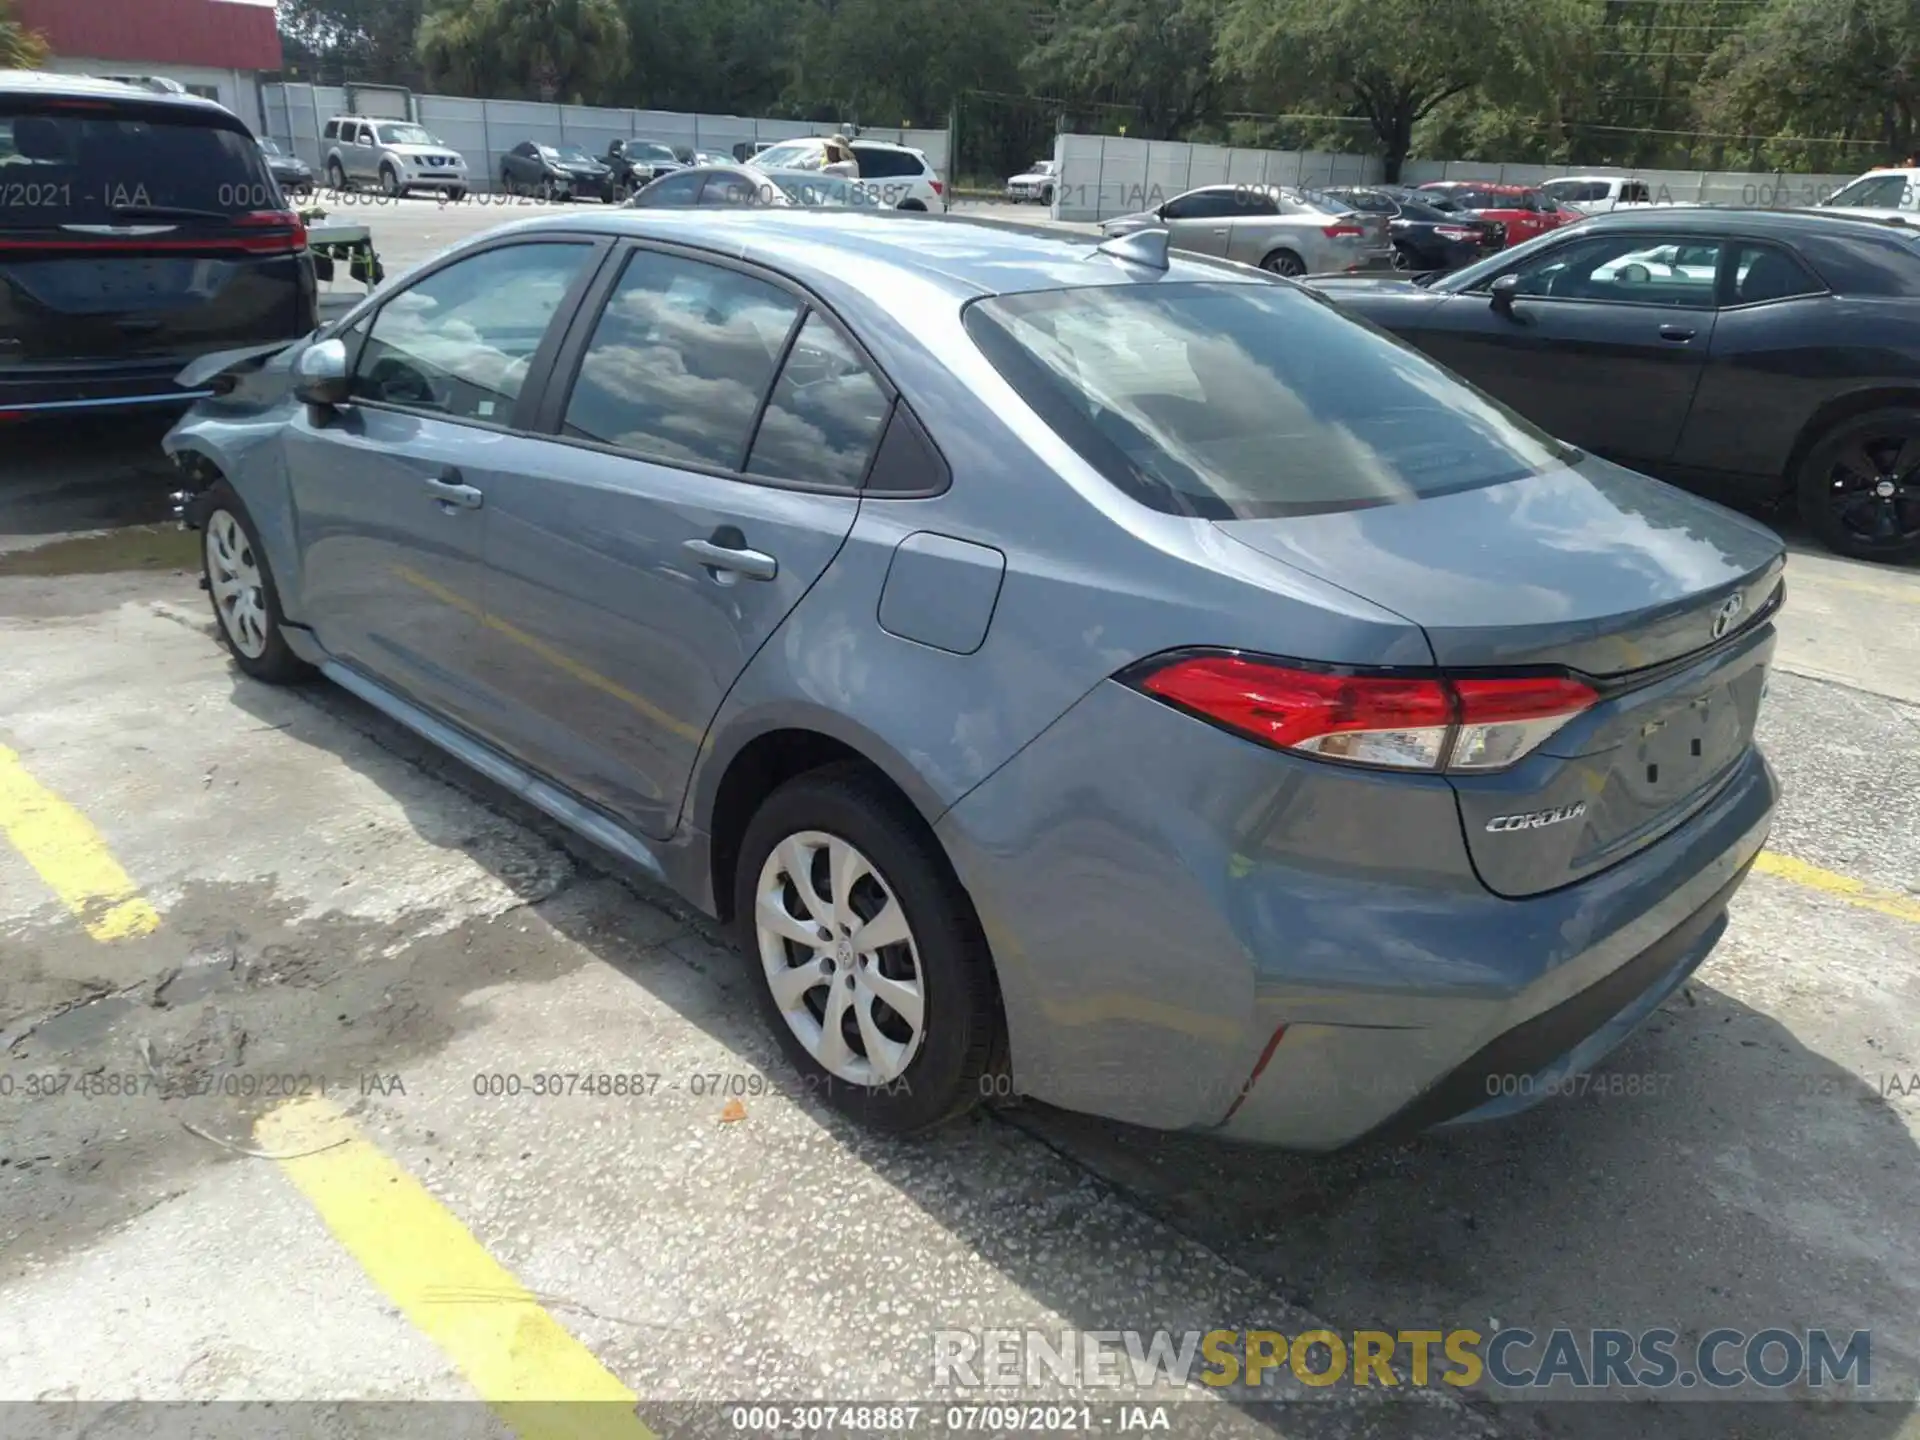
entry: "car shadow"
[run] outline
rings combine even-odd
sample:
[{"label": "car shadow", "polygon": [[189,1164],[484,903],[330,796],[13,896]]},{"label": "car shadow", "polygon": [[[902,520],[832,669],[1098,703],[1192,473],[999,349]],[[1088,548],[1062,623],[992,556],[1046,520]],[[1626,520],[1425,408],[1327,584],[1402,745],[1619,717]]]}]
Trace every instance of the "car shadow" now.
[{"label": "car shadow", "polygon": [[[1110,1312],[1092,1300],[1086,1273],[1116,1263],[1104,1250],[1073,1254],[1069,1229],[1037,1249],[1018,1233],[1015,1202],[992,1203],[954,1175],[994,1164],[1010,1129],[1041,1142],[1027,1184],[1069,1191],[1060,1175],[1093,1176],[1123,1204],[1146,1212],[1249,1277],[1256,1290],[1350,1329],[1606,1328],[1680,1331],[1676,1354],[1710,1328],[1787,1329],[1872,1330],[1876,1386],[1912,1386],[1914,1297],[1886,1262],[1920,1210],[1920,1161],[1912,1134],[1875,1080],[1837,1067],[1770,1018],[1697,981],[1670,1002],[1609,1064],[1608,1074],[1654,1077],[1649,1089],[1555,1100],[1512,1120],[1327,1156],[1306,1156],[1147,1131],[1029,1104],[978,1116],[917,1142],[879,1140],[809,1100],[802,1100],[826,1132],[1034,1299],[1079,1329],[1230,1328],[1264,1323],[1228,1307],[1203,1316]],[[588,875],[614,878],[632,902],[581,910],[545,902],[535,908],[565,936],[659,998],[745,1061],[774,1074],[791,1073],[753,1010],[750,976],[712,923],[626,866],[338,689],[319,681],[298,690],[299,705],[235,674],[234,703],[306,744],[340,755],[408,807],[409,821],[429,841],[447,831],[430,792],[399,793],[387,757],[421,769],[554,844]],[[1875,1440],[1900,1434],[1909,1406],[1822,1402],[1802,1390],[1781,1401],[1652,1404],[1473,1397],[1475,1406],[1502,1435],[1744,1437],[1754,1440]],[[649,906],[669,912],[681,926],[663,945],[705,977],[700,1003],[687,1004],[685,979],[639,963],[618,937]],[[1248,1420],[1286,1435],[1315,1435],[1343,1407],[1307,1405],[1283,1415],[1247,1406]],[[1421,1404],[1389,1404],[1367,1410],[1370,1436],[1417,1436],[1434,1419]],[[376,743],[343,746],[343,727]]]},{"label": "car shadow", "polygon": [[159,446],[176,417],[138,413],[65,420],[16,422],[0,430],[7,442],[0,449],[0,548],[19,548],[10,541],[162,522],[172,516],[171,493],[178,488],[176,471]]}]

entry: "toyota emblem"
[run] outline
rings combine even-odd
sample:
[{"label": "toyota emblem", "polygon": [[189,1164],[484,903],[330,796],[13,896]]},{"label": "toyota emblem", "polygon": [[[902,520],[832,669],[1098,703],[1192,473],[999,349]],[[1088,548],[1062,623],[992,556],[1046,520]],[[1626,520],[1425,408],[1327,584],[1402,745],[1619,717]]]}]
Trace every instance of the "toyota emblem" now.
[{"label": "toyota emblem", "polygon": [[1714,641],[1722,638],[1734,625],[1744,607],[1744,598],[1736,593],[1722,603],[1716,612],[1712,621],[1711,634]]}]

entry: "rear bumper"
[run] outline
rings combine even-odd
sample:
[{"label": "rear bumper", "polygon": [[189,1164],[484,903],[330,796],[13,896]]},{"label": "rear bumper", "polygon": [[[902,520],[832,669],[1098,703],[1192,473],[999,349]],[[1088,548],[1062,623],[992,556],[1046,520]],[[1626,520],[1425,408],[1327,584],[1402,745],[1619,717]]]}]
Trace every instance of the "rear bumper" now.
[{"label": "rear bumper", "polygon": [[0,374],[0,418],[17,419],[123,409],[184,409],[211,391],[182,389],[173,380],[195,356],[184,355],[153,362],[102,362],[94,366],[78,363],[56,367],[34,367],[32,374]]},{"label": "rear bumper", "polygon": [[1148,1126],[1209,1130],[1229,1138],[1310,1150],[1334,1150],[1372,1134],[1503,1114],[1549,1092],[1554,1075],[1594,1065],[1701,962],[1721,931],[1726,902],[1766,839],[1778,786],[1762,756],[1750,751],[1711,802],[1663,839],[1590,879],[1521,901],[1487,892],[1468,864],[1454,794],[1444,780],[1345,770],[1260,749],[1111,683],[1097,688],[1014,760],[952,808],[936,827],[986,926],[1004,996],[1015,1088],[1046,1102]]}]

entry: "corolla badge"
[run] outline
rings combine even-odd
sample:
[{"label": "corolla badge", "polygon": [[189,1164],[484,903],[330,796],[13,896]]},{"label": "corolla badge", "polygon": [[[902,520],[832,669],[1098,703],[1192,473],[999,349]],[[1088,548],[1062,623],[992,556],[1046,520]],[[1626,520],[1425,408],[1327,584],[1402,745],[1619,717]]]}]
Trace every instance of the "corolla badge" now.
[{"label": "corolla badge", "polygon": [[1581,801],[1568,806],[1535,812],[1497,817],[1487,822],[1485,828],[1488,832],[1497,833],[1539,829],[1569,821],[1584,815],[1587,809],[1586,801]]},{"label": "corolla badge", "polygon": [[1744,609],[1744,600],[1742,595],[1734,594],[1721,604],[1714,616],[1711,627],[1711,635],[1714,640],[1721,639],[1733,626]]}]

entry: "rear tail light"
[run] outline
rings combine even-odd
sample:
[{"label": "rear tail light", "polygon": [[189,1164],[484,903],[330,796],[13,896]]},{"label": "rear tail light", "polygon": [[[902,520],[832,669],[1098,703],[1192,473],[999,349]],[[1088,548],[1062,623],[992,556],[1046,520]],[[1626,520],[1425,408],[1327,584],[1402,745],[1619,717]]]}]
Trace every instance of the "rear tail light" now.
[{"label": "rear tail light", "polygon": [[1476,232],[1470,229],[1441,225],[1435,227],[1435,234],[1446,239],[1456,241],[1464,241],[1476,239]]},{"label": "rear tail light", "polygon": [[1348,238],[1359,237],[1365,233],[1361,225],[1346,223],[1340,223],[1323,227],[1323,234],[1328,238]]},{"label": "rear tail light", "polygon": [[1139,668],[1126,678],[1144,692],[1206,720],[1280,749],[1329,761],[1416,771],[1486,772],[1513,765],[1599,699],[1596,690],[1565,675],[1464,678],[1357,673],[1302,668],[1228,653],[1192,654]]},{"label": "rear tail light", "polygon": [[256,211],[235,216],[232,222],[236,228],[250,232],[242,238],[242,247],[250,253],[261,254],[297,253],[308,248],[308,237],[304,223],[297,213],[290,211]]},{"label": "rear tail light", "polygon": [[928,183],[935,194],[940,195],[944,194],[943,186],[943,182],[936,178],[930,178]]}]

